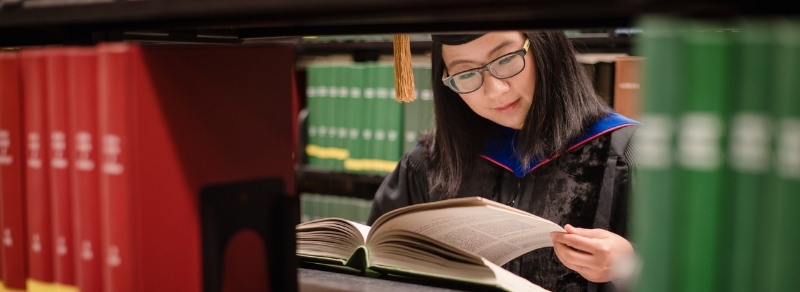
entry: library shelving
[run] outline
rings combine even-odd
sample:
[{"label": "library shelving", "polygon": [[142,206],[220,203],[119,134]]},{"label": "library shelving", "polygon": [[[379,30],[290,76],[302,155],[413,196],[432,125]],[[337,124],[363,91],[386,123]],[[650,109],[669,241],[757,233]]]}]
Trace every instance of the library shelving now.
[{"label": "library shelving", "polygon": [[[652,0],[604,0],[600,1],[454,0],[427,1],[423,0],[305,0],[283,1],[244,0],[228,1],[213,0],[77,1],[38,0],[0,0],[0,48],[14,48],[45,45],[84,45],[115,41],[174,44],[193,43],[245,46],[261,44],[279,44],[292,46],[296,55],[352,54],[356,60],[375,60],[377,56],[391,52],[391,42],[387,40],[358,40],[332,41],[308,40],[305,36],[366,35],[401,33],[433,33],[440,32],[513,29],[585,29],[592,31],[569,36],[580,52],[631,53],[631,32],[613,29],[631,27],[640,16],[652,14],[667,14],[706,18],[731,18],[741,16],[798,16],[800,10],[789,3],[773,0],[762,1],[748,0],[731,1],[713,0],[686,1]],[[291,174],[282,173],[294,181],[288,183],[289,193],[331,193],[369,200],[383,179],[382,175],[345,173],[313,168],[303,164],[294,164]],[[412,52],[424,53],[431,44],[423,40],[412,42]],[[288,149],[296,143],[289,139],[268,142]],[[297,110],[283,100],[282,105],[286,111]],[[247,191],[236,190],[246,194],[240,197],[240,203],[248,200]],[[174,154],[179,159],[185,154],[198,154],[188,152]],[[302,85],[294,89],[302,96]],[[221,283],[232,279],[215,279]],[[254,184],[253,189],[265,188]],[[286,130],[280,134],[288,137]]]},{"label": "library shelving", "polygon": [[233,1],[201,0],[149,1],[100,1],[0,0],[0,45],[7,46],[122,39],[122,32],[134,30],[167,30],[186,38],[199,37],[215,38],[220,41],[229,41],[233,38],[245,39],[258,37],[285,36],[394,33],[538,28],[594,28],[627,27],[640,15],[650,13],[673,13],[686,15],[713,16],[796,14],[799,9],[778,1],[756,1],[752,0],[730,1],[709,0],[697,1],[620,0],[616,1],[534,1],[512,0],[485,1],[481,0],[458,1],[346,0],[332,1],[314,0],[280,1],[241,0]]}]

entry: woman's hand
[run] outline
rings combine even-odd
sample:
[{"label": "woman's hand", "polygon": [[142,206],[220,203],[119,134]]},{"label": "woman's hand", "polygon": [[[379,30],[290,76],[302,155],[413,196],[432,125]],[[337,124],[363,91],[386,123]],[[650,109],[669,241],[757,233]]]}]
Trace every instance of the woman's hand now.
[{"label": "woman's hand", "polygon": [[588,280],[597,283],[608,282],[613,280],[612,271],[612,265],[624,257],[628,256],[633,253],[633,247],[626,239],[616,234],[606,230],[600,229],[589,229],[577,228],[568,224],[564,227],[567,233],[550,233],[553,240],[555,252],[560,261],[567,267],[575,271]]}]

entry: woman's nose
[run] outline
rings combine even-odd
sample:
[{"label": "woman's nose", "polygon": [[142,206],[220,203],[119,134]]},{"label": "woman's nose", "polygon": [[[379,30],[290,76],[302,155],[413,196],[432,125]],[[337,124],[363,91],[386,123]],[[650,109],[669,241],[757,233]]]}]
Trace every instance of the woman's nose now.
[{"label": "woman's nose", "polygon": [[483,84],[483,88],[485,96],[489,98],[494,99],[500,96],[505,93],[509,90],[509,85],[506,80],[497,78],[487,71],[483,72],[484,76]]}]

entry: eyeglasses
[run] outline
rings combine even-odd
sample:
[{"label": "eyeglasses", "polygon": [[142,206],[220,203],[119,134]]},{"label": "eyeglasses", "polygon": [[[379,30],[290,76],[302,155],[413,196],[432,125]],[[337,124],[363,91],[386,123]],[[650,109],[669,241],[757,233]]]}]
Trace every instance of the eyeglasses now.
[{"label": "eyeglasses", "polygon": [[525,67],[525,56],[529,48],[530,41],[526,40],[522,49],[502,56],[490,62],[482,67],[468,70],[457,73],[442,79],[445,85],[452,89],[455,92],[461,94],[471,93],[479,89],[483,83],[483,72],[487,71],[493,76],[499,79],[506,79],[518,75]]}]

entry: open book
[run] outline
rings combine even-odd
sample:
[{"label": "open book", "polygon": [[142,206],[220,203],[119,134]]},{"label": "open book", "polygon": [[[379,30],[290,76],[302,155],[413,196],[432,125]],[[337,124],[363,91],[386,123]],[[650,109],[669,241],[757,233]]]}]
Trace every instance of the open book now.
[{"label": "open book", "polygon": [[559,225],[537,216],[481,197],[468,197],[408,206],[383,214],[371,227],[338,218],[324,218],[297,225],[297,254],[302,260],[328,264],[348,266],[359,270],[413,277],[434,278],[494,287],[509,291],[547,291],[499,266],[534,249],[552,246],[550,232],[566,232]]}]

